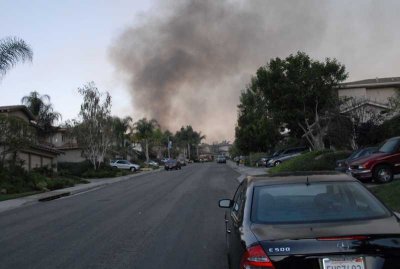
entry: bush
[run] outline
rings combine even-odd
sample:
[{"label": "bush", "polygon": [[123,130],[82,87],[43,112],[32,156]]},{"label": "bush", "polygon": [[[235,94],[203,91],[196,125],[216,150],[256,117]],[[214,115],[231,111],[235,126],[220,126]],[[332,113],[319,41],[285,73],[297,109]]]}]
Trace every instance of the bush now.
[{"label": "bush", "polygon": [[345,151],[339,151],[335,152],[330,150],[325,150],[323,151],[314,151],[305,153],[299,156],[285,162],[278,166],[272,168],[268,171],[273,174],[283,172],[306,171],[319,171],[334,170],[337,160],[343,159],[349,156],[351,152]]},{"label": "bush", "polygon": [[249,158],[249,165],[252,166],[256,166],[256,163],[260,158],[268,156],[268,154],[266,153],[260,152],[256,152],[258,153],[250,153]]},{"label": "bush", "polygon": [[33,168],[32,171],[34,172],[42,175],[47,177],[51,177],[55,176],[56,173],[54,172],[53,168],[47,167],[49,166],[43,166],[45,167]]},{"label": "bush", "polygon": [[43,175],[38,172],[42,172],[45,170],[37,169],[33,172],[29,172],[18,166],[14,166],[12,167],[3,168],[0,172],[0,189],[5,191],[8,194],[14,194],[27,192],[34,191],[42,191],[53,190],[73,186],[77,183],[85,183],[81,179],[77,177],[73,177],[69,176],[68,178],[60,177],[50,178]]},{"label": "bush", "polygon": [[89,162],[87,161],[83,161],[85,162],[74,163],[68,162],[58,163],[58,174],[61,176],[69,176],[69,175],[81,177],[86,171],[93,169],[93,165]]}]

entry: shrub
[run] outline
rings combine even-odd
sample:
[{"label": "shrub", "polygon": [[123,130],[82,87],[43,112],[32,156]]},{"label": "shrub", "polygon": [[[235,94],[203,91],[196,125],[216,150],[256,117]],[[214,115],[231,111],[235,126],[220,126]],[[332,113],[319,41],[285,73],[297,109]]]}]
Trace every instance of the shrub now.
[{"label": "shrub", "polygon": [[100,178],[115,177],[119,171],[117,169],[113,170],[99,169],[97,170],[89,170],[83,173],[82,176],[82,177],[87,178]]},{"label": "shrub", "polygon": [[75,185],[75,183],[73,179],[65,178],[58,178],[54,179],[48,179],[47,182],[47,188],[51,190],[61,189],[67,187],[71,187]]},{"label": "shrub", "polygon": [[351,152],[343,151],[339,151],[335,152],[330,150],[326,150],[322,151],[314,151],[303,154],[285,162],[278,166],[272,168],[269,172],[273,174],[283,172],[306,171],[315,171],[334,170],[337,160],[343,159],[349,156]]},{"label": "shrub", "polygon": [[93,169],[93,167],[91,163],[87,161],[85,161],[83,162],[76,163],[66,162],[58,163],[58,169],[59,173],[58,174],[62,176],[72,175],[73,176],[78,176],[78,177],[82,176],[82,174],[89,170]]},{"label": "shrub", "polygon": [[249,158],[249,162],[250,166],[254,166],[257,164],[255,164],[260,158],[268,156],[268,154],[266,153],[260,152],[256,152],[258,153],[250,153]]}]

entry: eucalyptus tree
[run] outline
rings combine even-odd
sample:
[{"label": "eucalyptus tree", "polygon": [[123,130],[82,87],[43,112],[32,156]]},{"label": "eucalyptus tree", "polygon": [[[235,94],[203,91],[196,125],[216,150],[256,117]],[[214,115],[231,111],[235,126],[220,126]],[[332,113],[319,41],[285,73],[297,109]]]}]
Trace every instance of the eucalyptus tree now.
[{"label": "eucalyptus tree", "polygon": [[8,70],[9,70],[13,67],[19,62],[32,61],[33,53],[29,45],[23,40],[19,38],[15,37],[9,37],[0,39],[0,78],[6,74]]},{"label": "eucalyptus tree", "polygon": [[101,93],[93,82],[91,82],[78,89],[83,98],[79,115],[79,120],[77,120],[73,123],[74,127],[74,135],[76,138],[78,143],[83,150],[83,154],[91,163],[95,170],[99,168],[111,146],[114,134],[113,131],[112,117],[110,116],[111,110],[111,95],[107,92]]}]

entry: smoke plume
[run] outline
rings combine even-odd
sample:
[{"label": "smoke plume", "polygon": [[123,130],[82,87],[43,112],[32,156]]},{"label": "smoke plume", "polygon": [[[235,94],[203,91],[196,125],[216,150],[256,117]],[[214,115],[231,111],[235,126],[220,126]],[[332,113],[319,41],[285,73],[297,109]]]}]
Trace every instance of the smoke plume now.
[{"label": "smoke plume", "polygon": [[143,17],[141,22],[123,32],[113,45],[110,51],[111,59],[119,71],[127,76],[136,117],[143,116],[156,119],[164,127],[174,131],[181,126],[189,124],[206,135],[208,141],[233,138],[240,92],[249,81],[251,76],[259,66],[263,65],[272,57],[283,57],[301,50],[309,51],[318,46],[326,28],[326,6],[325,1],[315,0],[300,1],[232,0],[173,0],[175,1],[158,1],[153,10]]}]

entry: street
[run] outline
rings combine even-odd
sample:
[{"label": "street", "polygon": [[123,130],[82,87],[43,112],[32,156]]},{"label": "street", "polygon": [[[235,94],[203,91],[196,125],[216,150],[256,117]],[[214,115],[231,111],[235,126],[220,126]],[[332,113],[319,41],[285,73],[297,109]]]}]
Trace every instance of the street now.
[{"label": "street", "polygon": [[163,171],[134,178],[85,193],[52,201],[33,204],[6,212],[0,213],[0,268],[144,268],[148,269],[157,268],[170,269],[188,268],[193,269],[199,268],[226,269],[225,240],[223,216],[225,212],[217,207],[218,199],[232,196],[238,183],[236,178],[240,175],[226,165],[213,163],[187,165],[179,171]]}]

